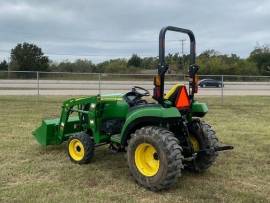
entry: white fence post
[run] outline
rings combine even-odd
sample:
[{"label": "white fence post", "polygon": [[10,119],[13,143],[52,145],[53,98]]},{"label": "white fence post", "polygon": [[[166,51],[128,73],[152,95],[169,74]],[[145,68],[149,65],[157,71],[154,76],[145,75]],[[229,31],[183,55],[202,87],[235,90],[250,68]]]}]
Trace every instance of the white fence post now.
[{"label": "white fence post", "polygon": [[224,85],[224,77],[225,76],[221,75],[221,101],[223,106],[224,100],[224,91],[223,93],[224,89],[223,91]]},{"label": "white fence post", "polygon": [[99,81],[98,85],[99,83],[98,90],[100,96],[101,93],[101,73],[99,73]]},{"label": "white fence post", "polygon": [[36,72],[37,80],[37,94],[39,97],[40,92],[39,94],[39,71]]}]

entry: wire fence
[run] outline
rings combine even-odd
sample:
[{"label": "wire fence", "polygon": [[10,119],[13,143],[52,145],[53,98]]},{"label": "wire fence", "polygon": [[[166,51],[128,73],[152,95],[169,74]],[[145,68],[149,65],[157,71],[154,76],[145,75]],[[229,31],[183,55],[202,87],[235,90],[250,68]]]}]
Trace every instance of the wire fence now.
[{"label": "wire fence", "polygon": [[[140,86],[151,91],[153,88],[153,80],[154,74],[130,74],[96,73],[85,73],[63,72],[51,72],[17,71],[0,71],[0,95],[80,95],[90,95],[123,92],[123,93],[129,91],[134,86]],[[254,76],[232,75],[199,75],[200,79],[213,79],[219,82],[220,85],[211,86],[211,84],[201,85],[198,95],[205,96],[220,96],[222,101],[225,96],[232,95],[242,96],[255,95],[270,96],[270,76]],[[167,74],[165,80],[165,91],[168,91],[174,84],[179,83],[188,84],[186,75],[172,74]]]}]

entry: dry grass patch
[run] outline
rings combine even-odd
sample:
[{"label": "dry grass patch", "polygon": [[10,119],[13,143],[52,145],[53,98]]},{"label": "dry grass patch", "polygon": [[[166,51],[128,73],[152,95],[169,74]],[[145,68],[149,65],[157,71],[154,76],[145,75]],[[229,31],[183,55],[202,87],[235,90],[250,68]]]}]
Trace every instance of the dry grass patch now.
[{"label": "dry grass patch", "polygon": [[215,165],[203,174],[194,174],[185,171],[176,186],[169,190],[158,193],[149,192],[136,184],[129,173],[128,168],[122,153],[113,154],[105,147],[98,148],[93,162],[87,165],[76,165],[68,160],[65,150],[65,145],[45,147],[39,146],[30,133],[39,125],[42,119],[59,115],[61,103],[66,97],[40,97],[38,102],[36,97],[1,96],[0,101],[1,110],[0,115],[0,138],[1,142],[0,153],[0,202],[136,202],[241,202],[270,202],[270,196],[270,113],[270,97],[226,97],[223,106],[220,105],[220,98],[212,97],[205,97],[200,99],[209,103],[209,112],[205,120],[213,126],[221,141],[235,145],[235,151],[221,153]]}]

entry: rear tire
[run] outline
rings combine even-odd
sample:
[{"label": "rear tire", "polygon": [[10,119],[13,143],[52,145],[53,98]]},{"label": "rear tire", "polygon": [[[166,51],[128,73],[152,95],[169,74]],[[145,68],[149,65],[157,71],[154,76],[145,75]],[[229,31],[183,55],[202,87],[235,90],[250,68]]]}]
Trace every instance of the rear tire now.
[{"label": "rear tire", "polygon": [[183,158],[182,153],[182,149],[179,145],[176,136],[175,138],[173,133],[163,128],[153,126],[149,126],[136,130],[135,134],[132,134],[127,147],[127,160],[130,171],[133,176],[138,183],[143,186],[153,191],[157,191],[171,187],[181,175],[181,169],[183,168],[182,161]]},{"label": "rear tire", "polygon": [[[212,130],[211,126],[205,123],[200,122],[200,120],[194,120],[189,127],[189,130],[191,138],[191,142],[193,147],[193,151],[195,152],[199,150],[208,149],[213,149],[205,153],[198,153],[197,157],[191,162],[187,164],[187,169],[188,169],[195,172],[203,172],[213,165],[218,155],[218,152],[214,151],[214,148],[219,146],[219,142],[214,130]],[[195,144],[194,142],[195,139]]]},{"label": "rear tire", "polygon": [[68,155],[71,161],[72,161],[79,164],[85,164],[90,162],[94,155],[94,143],[90,136],[84,132],[79,132],[70,137],[67,143],[67,147]]}]

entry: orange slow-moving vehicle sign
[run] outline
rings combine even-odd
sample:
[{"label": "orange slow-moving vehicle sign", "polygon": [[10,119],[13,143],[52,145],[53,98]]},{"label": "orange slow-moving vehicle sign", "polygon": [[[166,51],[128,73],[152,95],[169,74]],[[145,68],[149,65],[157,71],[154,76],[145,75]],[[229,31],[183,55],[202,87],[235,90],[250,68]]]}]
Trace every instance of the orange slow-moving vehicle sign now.
[{"label": "orange slow-moving vehicle sign", "polygon": [[184,86],[182,86],[179,91],[178,94],[175,105],[177,107],[175,108],[182,109],[188,109],[190,106],[190,102],[186,87]]}]

